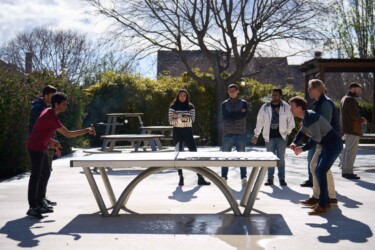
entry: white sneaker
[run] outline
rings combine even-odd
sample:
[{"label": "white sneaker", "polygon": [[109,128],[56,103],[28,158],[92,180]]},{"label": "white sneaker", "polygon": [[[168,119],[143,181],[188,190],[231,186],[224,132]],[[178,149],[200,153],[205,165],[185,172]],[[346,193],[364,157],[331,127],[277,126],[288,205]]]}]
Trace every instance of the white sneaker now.
[{"label": "white sneaker", "polygon": [[226,185],[227,183],[227,179],[225,177],[221,177],[221,178],[225,183]]},{"label": "white sneaker", "polygon": [[241,180],[242,186],[246,186],[247,184],[247,178],[242,178]]}]

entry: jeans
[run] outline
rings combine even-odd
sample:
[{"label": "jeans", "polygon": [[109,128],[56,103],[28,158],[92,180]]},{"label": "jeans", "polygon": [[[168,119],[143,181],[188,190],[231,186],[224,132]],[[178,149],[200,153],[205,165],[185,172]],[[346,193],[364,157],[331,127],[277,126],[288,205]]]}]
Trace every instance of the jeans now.
[{"label": "jeans", "polygon": [[[279,138],[270,138],[269,142],[266,142],[266,146],[267,152],[271,152],[275,154],[280,160],[278,163],[278,174],[279,180],[284,180],[285,178],[285,154],[287,143],[287,139],[285,140],[281,137],[277,137]],[[268,169],[268,179],[273,179],[275,170],[275,168],[271,167],[269,168]]]},{"label": "jeans", "polygon": [[311,171],[311,162],[316,150],[316,145],[314,145],[309,151],[308,149],[307,159],[308,165],[307,163],[308,175],[308,180],[311,182],[313,182],[313,179]]},{"label": "jeans", "polygon": [[48,181],[51,173],[51,167],[49,163],[47,152],[42,152],[32,151],[28,150],[28,153],[31,165],[31,173],[29,181],[28,190],[28,198],[29,206],[34,208],[43,204],[43,199],[45,198]]},{"label": "jeans", "polygon": [[[227,134],[223,136],[222,143],[222,152],[230,152],[232,151],[232,147],[235,146],[238,153],[239,152],[243,152],[245,151],[246,139],[246,135],[238,134]],[[227,179],[228,173],[228,167],[222,167],[221,170],[221,177]],[[247,178],[247,171],[246,167],[240,167],[240,169],[241,179],[246,178]]]},{"label": "jeans", "polygon": [[325,208],[329,200],[328,194],[327,179],[327,173],[330,169],[333,164],[338,157],[343,148],[342,140],[337,135],[337,139],[333,137],[328,144],[322,145],[322,150],[320,155],[318,161],[315,172],[318,183],[320,188],[319,203],[320,206]]}]

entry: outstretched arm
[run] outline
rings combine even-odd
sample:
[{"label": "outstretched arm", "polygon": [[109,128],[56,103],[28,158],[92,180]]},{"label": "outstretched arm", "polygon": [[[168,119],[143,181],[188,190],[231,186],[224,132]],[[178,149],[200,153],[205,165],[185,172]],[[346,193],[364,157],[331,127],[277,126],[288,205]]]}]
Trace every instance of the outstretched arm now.
[{"label": "outstretched arm", "polygon": [[68,138],[72,138],[80,136],[88,133],[88,134],[92,135],[96,135],[96,132],[94,127],[92,123],[90,126],[90,127],[84,129],[78,130],[70,131],[63,126],[57,129],[57,131],[63,135]]}]

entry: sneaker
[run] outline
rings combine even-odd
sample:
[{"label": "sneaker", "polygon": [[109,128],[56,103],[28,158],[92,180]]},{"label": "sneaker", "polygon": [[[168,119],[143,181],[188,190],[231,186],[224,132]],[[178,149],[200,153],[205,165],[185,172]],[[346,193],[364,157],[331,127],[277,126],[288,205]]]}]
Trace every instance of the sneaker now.
[{"label": "sneaker", "polygon": [[246,177],[241,179],[242,186],[246,186],[247,184],[247,178]]},{"label": "sneaker", "polygon": [[274,179],[267,179],[267,182],[265,184],[266,186],[270,186],[274,185],[273,180]]},{"label": "sneaker", "polygon": [[334,198],[330,198],[328,202],[329,205],[332,206],[337,206],[338,204],[338,200],[336,198],[332,199]]},{"label": "sneaker", "polygon": [[308,180],[307,180],[301,184],[299,185],[302,187],[313,187],[313,185],[312,181]]},{"label": "sneaker", "polygon": [[309,215],[316,215],[325,214],[327,212],[327,208],[325,208],[321,207],[318,203],[313,209],[313,210],[308,212]]},{"label": "sneaker", "polygon": [[50,206],[56,206],[57,204],[57,202],[52,201],[46,198],[43,200]]},{"label": "sneaker", "polygon": [[227,178],[225,177],[221,177],[221,179],[225,182],[223,183],[227,184]]},{"label": "sneaker", "polygon": [[36,208],[37,211],[42,214],[47,213],[53,213],[54,211],[52,208],[44,206],[40,206]]},{"label": "sneaker", "polygon": [[280,179],[279,182],[281,186],[287,186],[287,184],[284,179]]},{"label": "sneaker", "polygon": [[342,174],[342,178],[343,177],[347,179],[350,179],[357,180],[361,178],[355,174]]},{"label": "sneaker", "polygon": [[303,201],[300,201],[300,204],[306,206],[313,207],[317,205],[319,201],[320,200],[314,197],[312,197],[308,199]]},{"label": "sneaker", "polygon": [[40,219],[44,218],[42,214],[39,212],[37,208],[29,208],[29,209],[26,214],[29,216],[39,219]]}]

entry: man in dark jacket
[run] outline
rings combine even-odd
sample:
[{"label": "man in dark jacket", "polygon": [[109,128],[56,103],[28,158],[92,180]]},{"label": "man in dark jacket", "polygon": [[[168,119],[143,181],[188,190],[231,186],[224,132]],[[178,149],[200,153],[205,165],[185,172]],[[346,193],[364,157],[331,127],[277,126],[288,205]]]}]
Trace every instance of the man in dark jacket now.
[{"label": "man in dark jacket", "polygon": [[342,150],[343,146],[342,140],[337,132],[336,132],[328,121],[320,115],[312,111],[308,111],[306,101],[300,97],[295,97],[289,100],[291,107],[291,111],[294,116],[302,119],[302,125],[300,131],[302,133],[306,136],[310,137],[309,141],[303,146],[296,146],[292,148],[296,155],[298,155],[303,152],[311,149],[313,146],[318,144],[321,149],[315,172],[320,189],[319,201],[312,210],[307,214],[312,215],[318,215],[326,213],[328,208],[330,207],[328,194],[327,181],[327,173],[330,169]]},{"label": "man in dark jacket", "polygon": [[[42,112],[43,111],[51,105],[51,97],[57,92],[56,88],[50,85],[48,85],[43,88],[41,97],[39,97],[32,102],[32,106],[29,117],[29,135],[30,135],[32,131],[37,120]],[[48,162],[49,164],[51,170],[52,168],[52,162],[54,155],[54,149],[50,147],[47,151],[48,158]],[[44,200],[45,206],[49,206],[49,205],[53,206],[57,205],[57,203],[46,198],[46,193],[44,193]]]},{"label": "man in dark jacket", "polygon": [[360,177],[353,173],[353,166],[355,161],[358,148],[359,138],[361,134],[361,125],[367,123],[366,119],[361,116],[359,110],[358,101],[355,99],[361,95],[361,85],[357,83],[352,83],[349,87],[349,91],[341,100],[341,120],[342,124],[345,143],[345,147],[343,152],[342,167],[342,177],[349,179],[360,179]]},{"label": "man in dark jacket", "polygon": [[41,97],[39,97],[32,102],[32,106],[29,117],[29,135],[30,135],[35,124],[37,119],[38,119],[43,110],[50,106],[51,100],[52,95],[57,92],[56,88],[50,85],[48,85],[43,88]]},{"label": "man in dark jacket", "polygon": [[[236,148],[237,152],[245,152],[246,136],[246,117],[248,106],[247,101],[237,97],[239,93],[238,87],[235,83],[228,86],[228,92],[229,98],[223,102],[221,107],[221,111],[223,122],[223,128],[222,151],[225,152],[230,152],[233,146],[237,147]],[[240,167],[241,179],[242,185],[246,187],[247,181],[247,171],[246,167]],[[225,182],[227,179],[228,171],[228,167],[222,167],[221,176]]]}]

